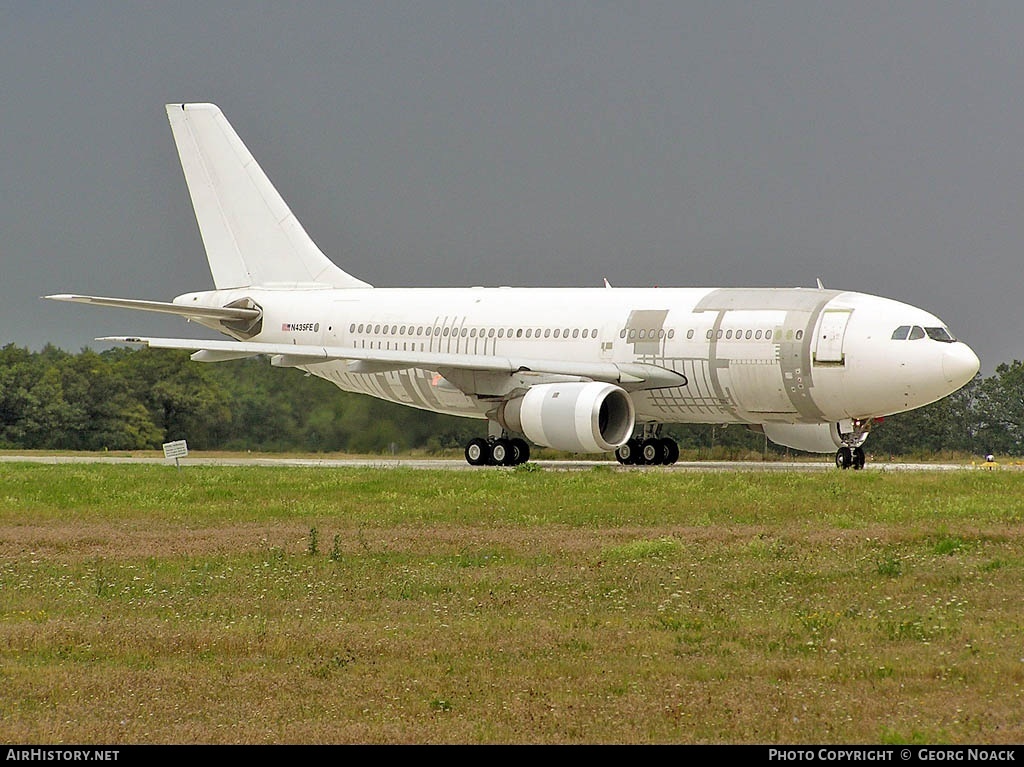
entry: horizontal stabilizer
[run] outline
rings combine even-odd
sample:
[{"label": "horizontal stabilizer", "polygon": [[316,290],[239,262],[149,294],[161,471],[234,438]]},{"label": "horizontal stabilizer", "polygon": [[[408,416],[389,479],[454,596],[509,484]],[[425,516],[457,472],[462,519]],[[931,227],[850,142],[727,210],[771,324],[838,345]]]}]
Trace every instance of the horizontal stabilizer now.
[{"label": "horizontal stabilizer", "polygon": [[190,319],[233,320],[250,321],[260,318],[260,309],[222,307],[188,306],[167,302],[69,294],[55,294],[43,297],[51,300],[72,302],[95,305],[172,314]]}]

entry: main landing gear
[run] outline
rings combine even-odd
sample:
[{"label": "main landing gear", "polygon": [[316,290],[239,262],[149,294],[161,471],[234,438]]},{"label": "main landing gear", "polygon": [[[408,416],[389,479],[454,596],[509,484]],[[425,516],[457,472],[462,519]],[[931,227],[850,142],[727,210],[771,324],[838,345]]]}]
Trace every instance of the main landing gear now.
[{"label": "main landing gear", "polygon": [[659,436],[660,424],[656,425],[644,425],[641,435],[632,438],[615,450],[615,458],[620,464],[629,465],[670,465],[676,463],[679,457],[679,446],[672,438]]},{"label": "main landing gear", "polygon": [[494,466],[510,466],[522,464],[529,460],[530,452],[529,444],[521,438],[510,438],[506,436],[501,437],[475,438],[469,441],[465,448],[465,457],[468,463],[473,466],[489,465]]}]

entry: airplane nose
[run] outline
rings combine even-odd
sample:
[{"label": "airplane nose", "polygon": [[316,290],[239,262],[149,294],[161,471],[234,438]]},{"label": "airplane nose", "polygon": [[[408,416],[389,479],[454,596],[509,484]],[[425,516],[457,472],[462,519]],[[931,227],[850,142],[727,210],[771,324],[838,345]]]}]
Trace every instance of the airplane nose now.
[{"label": "airplane nose", "polygon": [[972,380],[980,369],[980,360],[970,347],[963,343],[958,342],[951,345],[944,353],[942,360],[942,369],[946,380],[950,383],[960,387]]}]

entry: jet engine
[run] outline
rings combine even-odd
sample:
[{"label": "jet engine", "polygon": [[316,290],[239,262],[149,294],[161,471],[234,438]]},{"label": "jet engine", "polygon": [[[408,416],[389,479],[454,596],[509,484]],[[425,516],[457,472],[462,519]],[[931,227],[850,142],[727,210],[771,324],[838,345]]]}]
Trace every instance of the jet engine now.
[{"label": "jet engine", "polygon": [[635,411],[632,401],[626,391],[610,383],[592,382],[535,384],[522,396],[503,402],[496,413],[497,420],[504,428],[524,434],[529,440],[539,445],[577,453],[607,452],[616,449],[630,438],[634,429]]},{"label": "jet engine", "polygon": [[843,445],[856,446],[862,443],[866,438],[866,432],[861,435],[859,441],[853,440],[844,441],[840,431],[841,423],[832,422],[817,424],[790,424],[766,423],[762,425],[764,434],[774,443],[803,451],[814,453],[831,453]]}]

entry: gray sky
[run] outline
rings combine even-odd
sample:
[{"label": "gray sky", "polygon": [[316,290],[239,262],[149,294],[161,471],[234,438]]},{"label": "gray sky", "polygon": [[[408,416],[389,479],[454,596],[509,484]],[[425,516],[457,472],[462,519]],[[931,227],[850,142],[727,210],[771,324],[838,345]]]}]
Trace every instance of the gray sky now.
[{"label": "gray sky", "polygon": [[700,286],[812,286],[819,276],[827,287],[880,294],[935,312],[981,356],[983,375],[1024,356],[1021,289],[1024,230],[1024,3],[916,1],[630,2],[238,2],[104,3],[0,2],[0,345],[104,349],[94,337],[125,333],[210,336],[175,318],[39,300],[44,293],[71,292],[160,300],[213,286],[164,110],[168,102],[212,101],[222,109],[319,246],[343,268],[377,286],[539,285]]}]

